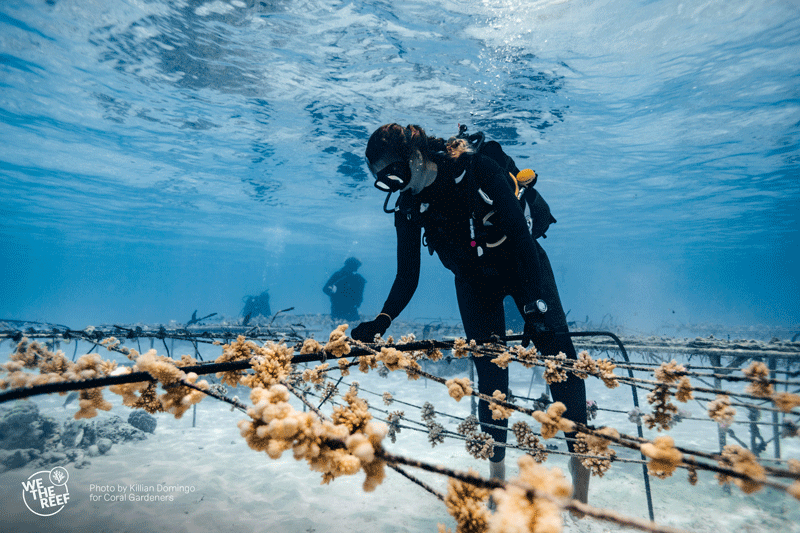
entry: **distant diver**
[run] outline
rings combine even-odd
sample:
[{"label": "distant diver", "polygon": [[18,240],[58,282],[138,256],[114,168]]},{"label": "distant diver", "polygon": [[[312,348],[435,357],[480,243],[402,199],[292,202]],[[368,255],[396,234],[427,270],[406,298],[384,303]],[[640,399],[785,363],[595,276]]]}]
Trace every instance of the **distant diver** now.
[{"label": "distant diver", "polygon": [[[504,297],[510,294],[524,320],[523,346],[533,343],[540,352],[549,355],[561,352],[575,360],[576,353],[569,336],[555,334],[569,331],[548,257],[537,241],[554,221],[547,205],[534,188],[536,173],[530,170],[519,171],[497,142],[484,142],[482,133],[467,136],[463,126],[458,136],[447,141],[427,136],[420,126],[389,124],[381,127],[372,134],[366,148],[366,159],[377,188],[388,194],[383,210],[394,215],[398,251],[396,276],[384,306],[375,319],[362,323],[351,332],[352,338],[371,343],[377,333],[383,335],[409,302],[416,291],[420,272],[420,244],[437,253],[443,265],[454,273],[457,299],[465,333],[469,339],[483,340],[505,335]],[[567,381],[550,385],[553,398],[568,407],[564,417],[583,424],[587,422],[585,384],[571,372]],[[509,373],[485,358],[474,358],[480,392],[491,397],[496,389],[508,396]],[[479,403],[479,417],[483,430],[497,442],[506,443],[507,430],[488,425],[507,427],[508,419],[494,420],[488,404],[482,399]],[[576,498],[586,503],[588,496],[589,472],[574,455],[570,462]],[[505,477],[505,447],[497,446],[490,460],[490,476],[501,479]],[[392,192],[400,192],[394,209],[386,209]],[[524,206],[530,207],[531,215],[526,221]],[[568,448],[573,451],[573,442],[568,440]]]},{"label": "distant diver", "polygon": [[323,292],[330,297],[331,311],[331,316],[333,320],[357,321],[361,318],[357,310],[363,301],[363,294],[366,281],[361,275],[356,272],[362,263],[355,257],[350,257],[345,261],[344,266],[330,277],[323,287]]},{"label": "distant diver", "polygon": [[245,296],[243,300],[245,304],[240,314],[244,317],[242,324],[247,326],[251,319],[258,316],[267,317],[271,316],[270,299],[268,290],[264,290],[259,296]]}]

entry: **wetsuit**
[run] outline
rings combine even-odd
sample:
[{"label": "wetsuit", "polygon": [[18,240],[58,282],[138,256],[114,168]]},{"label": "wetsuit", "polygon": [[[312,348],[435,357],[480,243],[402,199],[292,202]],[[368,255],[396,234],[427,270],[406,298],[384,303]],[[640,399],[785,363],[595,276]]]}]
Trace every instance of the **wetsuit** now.
[{"label": "wetsuit", "polygon": [[[421,227],[430,253],[436,252],[445,267],[454,272],[457,298],[464,329],[468,338],[484,340],[493,335],[505,335],[504,296],[511,295],[521,313],[525,305],[540,299],[546,301],[545,325],[555,332],[567,332],[567,323],[549,261],[543,249],[530,235],[522,207],[516,197],[506,173],[492,160],[484,156],[464,154],[453,163],[440,164],[436,181],[414,196],[408,191],[401,193],[395,212],[395,223],[397,238],[397,275],[382,311],[392,317],[398,316],[411,299],[417,287],[420,269]],[[568,381],[551,385],[553,400],[562,402],[567,406],[566,418],[586,424],[586,403],[584,382],[570,373]],[[474,362],[477,370],[479,392],[491,396],[495,390],[508,393],[508,370],[500,368],[485,357],[475,357]],[[471,210],[477,212],[481,220],[488,214],[494,236],[490,236],[490,242],[506,237],[497,247],[482,246],[483,254],[479,256],[468,225]],[[570,358],[576,358],[575,350],[568,336],[557,335],[552,346],[537,346],[540,352],[549,355],[563,352]],[[493,420],[487,403],[481,400],[479,404],[479,421],[507,428],[508,420]],[[496,442],[506,442],[506,431],[483,426]],[[496,447],[492,461],[503,460],[505,447]]]},{"label": "wetsuit", "polygon": [[333,274],[323,287],[323,292],[330,297],[331,305],[331,315],[333,319],[343,319],[349,321],[359,321],[358,307],[362,304],[365,280],[361,275],[346,267]]}]

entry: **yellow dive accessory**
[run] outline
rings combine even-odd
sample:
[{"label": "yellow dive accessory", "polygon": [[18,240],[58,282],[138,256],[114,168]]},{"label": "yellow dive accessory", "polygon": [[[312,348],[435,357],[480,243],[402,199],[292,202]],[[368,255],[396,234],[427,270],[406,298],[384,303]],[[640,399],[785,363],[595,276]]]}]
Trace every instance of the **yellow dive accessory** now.
[{"label": "yellow dive accessory", "polygon": [[538,177],[534,170],[528,169],[520,170],[516,177],[516,181],[523,186],[535,185]]},{"label": "yellow dive accessory", "polygon": [[534,186],[538,177],[534,170],[528,169],[523,169],[515,176],[510,171],[509,174],[513,181],[515,186],[515,196],[519,199],[521,194],[520,187]]}]

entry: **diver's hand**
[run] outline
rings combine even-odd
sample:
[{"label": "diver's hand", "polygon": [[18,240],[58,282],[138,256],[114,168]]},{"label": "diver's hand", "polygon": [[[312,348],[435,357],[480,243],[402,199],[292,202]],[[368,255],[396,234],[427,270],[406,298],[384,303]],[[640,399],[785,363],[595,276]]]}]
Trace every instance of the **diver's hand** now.
[{"label": "diver's hand", "polygon": [[527,348],[532,341],[534,345],[540,352],[553,345],[554,339],[554,332],[545,325],[544,320],[544,314],[534,313],[526,315],[522,342],[522,346]]},{"label": "diver's hand", "polygon": [[362,323],[351,331],[351,337],[355,340],[368,343],[374,342],[375,335],[378,334],[383,335],[391,324],[391,320],[388,315],[381,313],[374,320]]}]

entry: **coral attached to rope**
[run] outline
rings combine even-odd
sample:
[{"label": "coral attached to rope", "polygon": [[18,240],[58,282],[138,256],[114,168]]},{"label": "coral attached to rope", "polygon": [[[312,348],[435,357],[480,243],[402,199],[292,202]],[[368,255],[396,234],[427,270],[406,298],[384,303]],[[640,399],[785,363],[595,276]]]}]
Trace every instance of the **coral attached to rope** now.
[{"label": "coral attached to rope", "polygon": [[[123,367],[90,353],[70,362],[61,351],[52,352],[37,342],[21,338],[6,364],[0,365],[0,402],[42,391],[63,393],[69,390],[81,390],[77,418],[90,418],[112,407],[102,396],[102,386],[121,396],[123,405],[152,412],[167,412],[178,418],[208,395],[245,410],[248,418],[238,422],[241,435],[252,449],[265,452],[274,460],[290,449],[295,459],[306,461],[312,470],[322,473],[322,483],[329,483],[339,477],[365,472],[364,491],[373,491],[384,479],[387,464],[436,495],[435,491],[398,467],[402,464],[448,475],[448,494],[442,497],[460,532],[517,532],[556,533],[562,530],[561,511],[567,509],[604,520],[649,531],[671,531],[663,527],[625,517],[570,500],[571,488],[559,469],[542,466],[549,452],[539,439],[552,439],[560,432],[577,433],[575,452],[592,474],[603,477],[618,458],[614,445],[644,454],[650,475],[660,478],[670,477],[678,468],[686,468],[696,481],[698,469],[715,472],[720,483],[734,483],[747,495],[768,486],[800,499],[800,462],[789,462],[790,468],[765,467],[752,452],[739,446],[727,446],[718,454],[678,447],[668,434],[651,440],[623,434],[611,427],[597,428],[570,420],[565,406],[558,402],[537,410],[525,408],[499,390],[490,396],[476,392],[468,377],[441,378],[424,371],[418,361],[442,359],[442,349],[452,350],[453,357],[486,356],[503,369],[513,362],[542,367],[547,383],[563,382],[571,372],[581,379],[598,378],[610,389],[624,383],[649,389],[648,400],[653,410],[642,418],[647,427],[667,432],[681,418],[672,398],[685,403],[699,393],[716,393],[715,399],[706,399],[709,418],[720,424],[730,424],[735,415],[730,396],[770,401],[776,411],[797,416],[800,398],[794,391],[775,392],[775,384],[798,383],[778,380],[765,364],[756,361],[736,377],[748,383],[742,393],[694,387],[689,377],[707,377],[673,361],[650,370],[653,381],[615,375],[616,361],[594,360],[585,350],[573,361],[561,354],[543,355],[532,349],[468,341],[417,341],[409,335],[395,345],[391,338],[374,344],[357,343],[346,336],[347,324],[334,329],[325,345],[309,338],[293,346],[273,341],[260,344],[242,335],[222,346],[222,353],[213,364],[201,364],[189,355],[177,360],[159,355],[154,349],[141,353],[121,345],[117,338],[87,340],[125,355],[131,361]],[[539,436],[521,419],[511,426],[520,448],[527,452],[519,458],[520,477],[507,483],[489,480],[390,454],[383,445],[387,434],[394,443],[404,420],[409,420],[401,410],[387,414],[386,424],[375,419],[373,410],[353,383],[339,401],[333,401],[341,381],[329,381],[331,371],[347,376],[354,365],[363,373],[402,371],[412,380],[422,378],[444,385],[456,402],[469,395],[488,402],[494,420],[507,419],[517,412],[540,423]],[[436,409],[428,402],[418,409],[429,441],[434,447],[449,437],[464,438],[468,452],[478,459],[489,459],[498,444],[488,434],[480,432],[475,418],[463,420],[454,434],[436,421]],[[250,407],[227,397],[198,376],[215,372],[223,385],[250,387]],[[293,394],[310,409],[300,412],[289,402]],[[321,363],[313,368],[297,369],[298,361]],[[387,391],[380,396],[387,406],[397,400]],[[317,390],[323,400],[315,407],[309,399]],[[485,506],[490,494],[497,506],[494,514]],[[319,409],[328,401],[332,411],[327,415]]]}]

